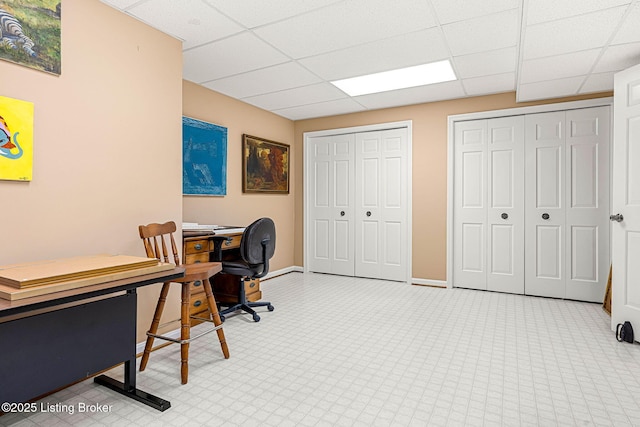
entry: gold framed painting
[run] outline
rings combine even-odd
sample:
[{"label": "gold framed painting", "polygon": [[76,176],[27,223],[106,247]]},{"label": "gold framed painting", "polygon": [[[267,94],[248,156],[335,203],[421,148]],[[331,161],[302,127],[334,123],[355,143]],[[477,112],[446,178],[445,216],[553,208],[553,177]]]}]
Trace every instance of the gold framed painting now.
[{"label": "gold framed painting", "polygon": [[243,193],[272,193],[289,194],[289,172],[290,150],[289,145],[245,134],[243,134]]}]

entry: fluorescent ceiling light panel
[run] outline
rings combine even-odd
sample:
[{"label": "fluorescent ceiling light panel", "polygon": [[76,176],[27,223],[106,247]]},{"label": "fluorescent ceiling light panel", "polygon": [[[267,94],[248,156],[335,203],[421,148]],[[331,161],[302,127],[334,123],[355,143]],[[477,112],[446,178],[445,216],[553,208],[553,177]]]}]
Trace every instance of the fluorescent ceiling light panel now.
[{"label": "fluorescent ceiling light panel", "polygon": [[449,61],[445,60],[437,62],[388,71],[330,82],[350,96],[355,96],[419,86],[455,80],[457,79]]}]

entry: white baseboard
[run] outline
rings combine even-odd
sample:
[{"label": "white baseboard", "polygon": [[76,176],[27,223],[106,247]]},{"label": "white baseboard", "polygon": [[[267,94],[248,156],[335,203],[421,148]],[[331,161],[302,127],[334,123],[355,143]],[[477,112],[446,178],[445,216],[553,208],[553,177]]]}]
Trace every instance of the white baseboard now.
[{"label": "white baseboard", "polygon": [[447,288],[447,283],[446,281],[436,280],[426,279],[412,278],[411,281],[412,284],[417,285],[436,287],[443,288]]},{"label": "white baseboard", "polygon": [[275,277],[294,272],[302,272],[304,271],[303,267],[297,266],[292,266],[274,271],[271,271],[263,278],[260,280],[267,280]]}]

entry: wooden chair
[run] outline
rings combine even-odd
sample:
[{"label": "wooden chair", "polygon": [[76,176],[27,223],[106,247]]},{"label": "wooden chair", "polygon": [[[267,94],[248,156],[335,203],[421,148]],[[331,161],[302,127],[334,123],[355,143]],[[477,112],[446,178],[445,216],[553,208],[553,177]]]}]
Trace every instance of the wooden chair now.
[{"label": "wooden chair", "polygon": [[[168,263],[172,262],[168,250],[167,241],[169,241],[173,257],[173,263],[185,268],[185,276],[172,282],[167,282],[163,284],[152,322],[148,332],[146,343],[140,366],[140,372],[145,370],[155,338],[166,340],[181,344],[181,378],[182,384],[186,384],[188,380],[188,359],[189,345],[191,341],[216,330],[224,358],[229,358],[229,353],[216,303],[213,294],[209,278],[221,271],[221,262],[211,262],[181,265],[175,241],[173,235],[177,228],[173,221],[162,224],[139,225],[139,233],[143,241],[147,256]],[[169,337],[158,335],[157,331],[169,289],[170,283],[178,283],[182,284],[181,301],[181,335],[179,340]],[[197,319],[214,323],[214,328],[205,331],[194,337],[190,336],[191,317],[190,312],[190,282],[199,281],[203,284],[211,317],[210,319],[199,318]]]}]

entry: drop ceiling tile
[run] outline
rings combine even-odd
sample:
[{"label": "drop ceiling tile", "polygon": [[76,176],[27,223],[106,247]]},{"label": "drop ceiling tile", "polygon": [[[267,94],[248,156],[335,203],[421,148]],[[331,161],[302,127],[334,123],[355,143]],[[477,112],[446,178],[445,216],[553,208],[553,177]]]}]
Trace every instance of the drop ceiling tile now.
[{"label": "drop ceiling tile", "polygon": [[437,101],[447,99],[452,99],[464,97],[465,95],[462,85],[458,80],[449,82],[404,89],[360,96],[353,98],[359,103],[370,109],[377,109]]},{"label": "drop ceiling tile", "polygon": [[321,83],[312,85],[301,87],[245,98],[242,100],[263,109],[270,110],[283,109],[287,108],[336,100],[349,97],[333,85],[328,83]]},{"label": "drop ceiling tile", "polygon": [[446,39],[449,44],[453,57],[515,46],[519,43],[519,18],[518,9],[512,9],[507,11],[494,14],[482,17],[453,23],[442,26]]},{"label": "drop ceiling tile", "polygon": [[436,21],[427,2],[423,0],[397,0],[392,2],[387,0],[350,0],[341,2],[298,16],[261,27],[254,31],[257,35],[292,58],[298,59],[373,41],[436,26]]},{"label": "drop ceiling tile", "polygon": [[359,104],[350,98],[342,99],[295,107],[275,110],[273,112],[286,118],[293,120],[300,120],[304,119],[351,113],[363,111],[366,108]]},{"label": "drop ceiling tile", "polygon": [[514,46],[509,48],[501,49],[488,52],[459,56],[453,58],[454,66],[457,76],[461,79],[512,72],[516,72],[517,56],[517,50]]},{"label": "drop ceiling tile", "polygon": [[623,6],[602,11],[535,25],[527,26],[523,46],[523,59],[531,59],[602,47],[607,43],[627,8]]},{"label": "drop ceiling tile", "polygon": [[527,20],[525,24],[530,25],[543,22],[556,20],[598,11],[618,6],[631,4],[631,0],[566,0],[562,1],[554,0],[526,0],[525,3]]},{"label": "drop ceiling tile", "polygon": [[613,91],[614,85],[614,75],[613,71],[608,73],[602,73],[592,74],[587,78],[579,92],[580,93],[591,93],[607,91]]},{"label": "drop ceiling tile", "polygon": [[636,42],[640,42],[640,33],[639,29],[640,23],[640,2],[637,1],[630,6],[631,9],[625,19],[615,36],[611,44],[616,44]]},{"label": "drop ceiling tile", "polygon": [[583,51],[556,56],[523,61],[520,71],[519,78],[521,84],[531,83],[548,80],[565,78],[575,76],[583,76],[588,74],[592,68],[602,49],[593,49],[591,50]]},{"label": "drop ceiling tile", "polygon": [[183,51],[183,78],[197,83],[201,83],[289,61],[287,57],[249,32],[244,32],[219,41],[214,42],[192,49]]},{"label": "drop ceiling tile", "polygon": [[254,0],[203,0],[207,3],[215,7],[222,12],[236,21],[249,28],[254,28],[269,23],[285,19],[323,7],[343,0],[280,0],[276,1]]},{"label": "drop ceiling tile", "polygon": [[477,96],[498,93],[514,91],[516,86],[515,79],[515,72],[500,74],[479,77],[469,78],[462,80],[463,86],[467,95],[472,96]]},{"label": "drop ceiling tile", "polygon": [[584,82],[585,78],[584,76],[547,81],[525,84],[520,84],[517,91],[517,101],[521,102],[545,99],[551,99],[566,96],[576,95],[580,86]]},{"label": "drop ceiling tile", "polygon": [[480,1],[456,0],[431,0],[440,23],[445,24],[479,17],[520,7],[521,0],[502,0]]},{"label": "drop ceiling tile", "polygon": [[290,62],[274,66],[232,76],[202,84],[206,87],[211,89],[236,98],[243,98],[308,85],[319,82],[319,78],[308,71],[295,62]]},{"label": "drop ceiling tile", "polygon": [[432,28],[344,49],[299,60],[300,63],[314,73],[327,80],[334,80],[352,77],[432,62],[448,58],[448,50],[438,28]]},{"label": "drop ceiling tile", "polygon": [[598,73],[619,71],[640,63],[640,42],[610,46],[607,48],[594,69],[594,72]]},{"label": "drop ceiling tile", "polygon": [[127,12],[153,27],[184,41],[182,48],[186,49],[196,46],[243,31],[244,28],[201,1],[177,2],[173,0],[149,0],[127,9]]}]

